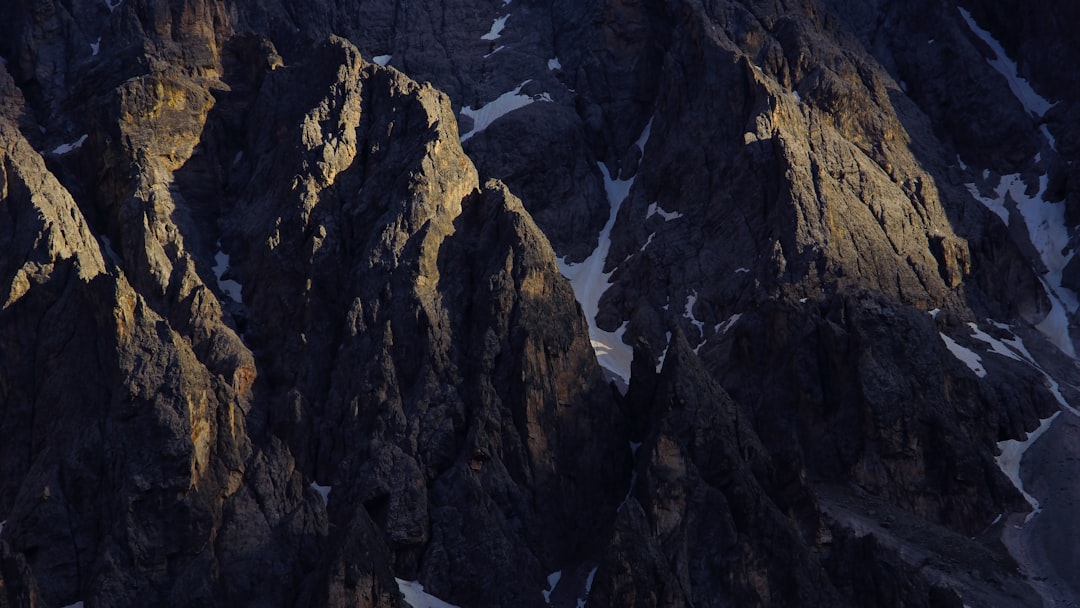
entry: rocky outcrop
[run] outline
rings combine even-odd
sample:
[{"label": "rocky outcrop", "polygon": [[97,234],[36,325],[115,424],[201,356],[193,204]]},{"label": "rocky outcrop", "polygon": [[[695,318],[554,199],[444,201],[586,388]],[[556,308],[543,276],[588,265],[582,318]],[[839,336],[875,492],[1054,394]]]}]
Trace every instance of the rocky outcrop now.
[{"label": "rocky outcrop", "polygon": [[[233,254],[247,307],[247,339],[265,363],[272,422],[317,481],[334,487],[329,502],[331,521],[348,528],[360,504],[385,532],[399,577],[421,577],[430,592],[474,606],[538,603],[544,575],[591,549],[618,497],[629,462],[619,414],[599,372],[568,284],[558,273],[548,244],[514,196],[496,181],[480,186],[474,167],[458,146],[456,126],[447,97],[394,71],[365,62],[350,44],[336,39],[316,53],[309,64],[273,74],[253,115],[251,148],[256,164],[237,209]],[[291,89],[310,92],[294,106],[282,101]],[[519,583],[492,589],[484,580],[491,576]],[[299,149],[279,146],[281,136],[300,142]],[[279,319],[293,319],[284,332]]]},{"label": "rocky outcrop", "polygon": [[902,558],[903,550],[879,545],[875,538],[838,524],[838,519],[823,516],[817,497],[811,493],[806,469],[780,452],[774,459],[751,427],[752,418],[711,379],[681,334],[672,339],[660,374],[653,373],[647,350],[639,349],[628,400],[649,403],[647,432],[638,450],[635,482],[619,511],[612,543],[597,572],[590,599],[599,605],[650,606],[880,605],[961,606],[959,596],[938,580],[918,574],[918,565]]}]

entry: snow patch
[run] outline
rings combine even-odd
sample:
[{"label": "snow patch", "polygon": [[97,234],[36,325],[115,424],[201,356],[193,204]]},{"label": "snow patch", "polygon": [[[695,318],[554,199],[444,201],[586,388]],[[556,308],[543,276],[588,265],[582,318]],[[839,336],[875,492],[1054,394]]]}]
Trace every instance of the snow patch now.
[{"label": "snow patch", "polygon": [[1033,509],[1025,519],[1025,524],[1040,512],[1041,508],[1039,501],[1025,491],[1020,475],[1020,466],[1024,454],[1051,426],[1061,412],[1057,412],[1048,418],[1041,421],[1039,427],[1028,434],[1025,440],[1005,440],[997,444],[1001,453],[995,458],[999,467],[1022,494]]},{"label": "snow patch", "polygon": [[88,134],[84,134],[73,142],[60,145],[53,149],[52,153],[61,155],[69,153],[80,148],[84,143],[88,137]]},{"label": "snow patch", "polygon": [[994,59],[987,59],[988,63],[997,71],[1005,77],[1014,95],[1029,113],[1042,117],[1054,105],[1034,91],[1029,82],[1019,76],[1016,63],[1009,58],[1001,44],[986,30],[979,27],[969,12],[963,8],[958,7],[962,17],[974,34],[990,47],[995,56]]},{"label": "snow patch", "polygon": [[562,570],[551,573],[548,575],[547,580],[548,585],[546,589],[541,591],[545,601],[545,603],[550,604],[550,596],[558,584],[562,576]]},{"label": "snow patch", "polygon": [[494,50],[489,53],[485,54],[483,57],[486,59],[491,57],[497,53],[505,49],[505,45],[501,45],[497,47]]},{"label": "snow patch", "polygon": [[[629,385],[633,349],[622,340],[629,322],[624,322],[616,331],[610,332],[600,329],[595,322],[601,296],[607,291],[612,271],[604,272],[604,267],[611,245],[610,237],[619,209],[628,196],[635,178],[624,180],[614,179],[603,164],[599,164],[609,204],[609,217],[599,234],[597,247],[583,262],[570,264],[565,261],[565,257],[557,259],[559,270],[571,283],[578,301],[581,305],[588,324],[590,339],[600,365]],[[636,143],[642,151],[649,131],[647,125]]]},{"label": "snow patch", "polygon": [[548,93],[533,96],[520,94],[521,89],[532,80],[525,80],[513,90],[503,94],[477,109],[468,106],[462,107],[461,114],[470,117],[473,121],[473,128],[459,138],[463,142],[485,129],[498,119],[507,114],[537,101],[549,102],[553,101]]},{"label": "snow patch", "polygon": [[697,292],[696,291],[686,297],[687,298],[684,315],[698,330],[701,337],[704,338],[704,323],[695,318],[692,310],[698,298]]},{"label": "snow patch", "polygon": [[1045,123],[1039,126],[1040,130],[1043,134],[1047,141],[1052,150],[1057,150],[1056,145],[1056,140],[1049,130],[1048,126]]},{"label": "snow patch", "polygon": [[84,608],[84,602],[82,601],[78,601],[76,602],[63,607],[64,608]]},{"label": "snow patch", "polygon": [[459,608],[442,600],[424,591],[423,585],[417,581],[406,581],[395,577],[395,579],[403,596],[404,602],[413,608]]},{"label": "snow patch", "polygon": [[650,204],[647,210],[646,219],[658,214],[666,221],[671,221],[677,219],[682,218],[683,214],[676,212],[668,212],[660,207],[655,201],[654,203]]},{"label": "snow patch", "polygon": [[743,273],[749,273],[750,269],[745,267],[742,267],[738,268],[734,271],[736,274]]},{"label": "snow patch", "polygon": [[644,252],[646,248],[650,245],[656,235],[655,231],[649,235],[649,236],[647,240],[640,249],[640,252]]},{"label": "snow patch", "polygon": [[489,32],[480,37],[484,40],[492,41],[500,38],[502,32],[505,27],[506,21],[510,15],[508,14],[494,20]]},{"label": "snow patch", "polygon": [[666,332],[665,337],[666,346],[665,346],[664,350],[659,357],[658,361],[655,368],[656,373],[660,373],[663,367],[664,361],[665,363],[667,353],[669,349],[672,336],[672,332]]},{"label": "snow patch", "polygon": [[214,272],[220,287],[230,299],[239,304],[243,304],[242,297],[242,286],[237,281],[230,279],[223,279],[224,275],[230,267],[230,258],[228,254],[224,253],[219,242],[217,251],[215,255],[215,265],[212,270]]},{"label": "snow patch", "polygon": [[577,608],[585,608],[586,604],[594,579],[596,573],[598,569],[596,565],[589,573],[586,579],[585,588],[583,597],[578,598],[577,603]]},{"label": "snow patch", "polygon": [[100,49],[101,37],[98,37],[96,42],[88,44],[92,51],[92,56],[98,56]]},{"label": "snow patch", "polygon": [[[974,337],[991,345],[994,351],[1017,360],[1027,363],[1043,375],[1046,387],[1064,409],[1080,417],[1080,411],[1075,408],[1066,400],[1061,392],[1059,383],[1036,362],[1034,358],[1024,344],[1021,338],[1012,333],[1012,328],[1008,325],[991,321],[991,323],[1000,329],[1008,331],[1013,335],[1013,339],[998,340],[978,330],[974,323],[969,324],[975,331]],[[1011,354],[1004,354],[1006,350]]]},{"label": "snow patch", "polygon": [[960,345],[951,338],[943,333],[939,332],[939,334],[949,350],[955,357],[966,365],[980,378],[986,377],[987,373],[981,364],[981,357],[974,352]]},{"label": "snow patch", "polygon": [[388,54],[373,57],[372,62],[378,65],[385,67],[392,59],[392,55]]},{"label": "snow patch", "polygon": [[722,335],[728,331],[734,324],[738,322],[742,315],[742,313],[736,313],[727,319],[724,323],[718,324],[714,327],[714,331]]},{"label": "snow patch", "polygon": [[549,70],[553,71],[562,69],[561,63],[558,57],[551,58],[547,62],[547,66]]},{"label": "snow patch", "polygon": [[332,486],[326,486],[320,485],[316,482],[312,482],[311,486],[322,498],[324,505],[328,505],[328,496],[331,490],[332,490]]},{"label": "snow patch", "polygon": [[1013,201],[1026,226],[1031,244],[1038,253],[1045,271],[1040,278],[1052,306],[1051,311],[1037,326],[1047,337],[1067,355],[1077,358],[1068,331],[1068,317],[1080,307],[1080,301],[1075,293],[1062,285],[1063,270],[1075,254],[1070,247],[1068,230],[1066,226],[1064,203],[1052,203],[1044,200],[1043,196],[1047,189],[1049,178],[1045,175],[1039,176],[1039,190],[1032,196],[1027,195],[1027,186],[1019,173],[1001,177],[994,191],[995,198],[983,197],[973,183],[966,186],[975,198],[1000,217],[1007,226],[1010,222],[1009,210],[1004,206],[1008,196]]},{"label": "snow patch", "polygon": [[121,6],[124,0],[117,0],[115,3],[110,0],[103,0],[105,5],[111,13]]}]

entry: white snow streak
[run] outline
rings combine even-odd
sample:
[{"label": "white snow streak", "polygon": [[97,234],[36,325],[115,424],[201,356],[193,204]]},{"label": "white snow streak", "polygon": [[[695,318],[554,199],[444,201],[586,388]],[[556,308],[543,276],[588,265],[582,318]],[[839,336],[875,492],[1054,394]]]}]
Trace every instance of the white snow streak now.
[{"label": "white snow streak", "polygon": [[[595,324],[601,296],[607,291],[612,271],[604,272],[605,263],[611,246],[610,235],[620,207],[629,194],[635,178],[624,180],[613,179],[604,165],[599,163],[609,204],[609,217],[599,235],[597,248],[583,262],[570,264],[562,258],[557,259],[559,270],[571,282],[577,299],[581,305],[588,324],[591,341],[600,365],[629,385],[630,367],[633,356],[633,349],[622,340],[629,322],[624,322],[615,332],[609,332],[601,329]],[[635,143],[642,150],[650,132],[651,120]]]},{"label": "white snow streak", "polygon": [[88,137],[88,134],[84,134],[73,142],[60,145],[55,148],[52,152],[55,154],[63,155],[80,148],[84,143]]},{"label": "white snow streak", "polygon": [[235,280],[222,278],[229,267],[230,263],[229,256],[220,249],[220,242],[215,257],[215,265],[212,270],[214,272],[220,287],[230,299],[237,303],[242,304],[242,286]]},{"label": "white snow streak", "polygon": [[483,40],[487,40],[492,41],[500,38],[502,30],[505,28],[505,24],[510,14],[508,14],[494,20],[489,32],[485,34],[480,38]]},{"label": "white snow streak", "polygon": [[1006,78],[1010,88],[1015,96],[1029,113],[1042,117],[1054,105],[1034,91],[1029,82],[1019,76],[1016,63],[1009,58],[1000,43],[987,31],[979,27],[969,12],[963,8],[959,8],[960,13],[972,32],[990,47],[995,56],[994,59],[987,59],[989,64]]},{"label": "white snow streak", "polygon": [[704,338],[704,323],[695,319],[693,312],[693,308],[698,298],[696,290],[695,292],[687,296],[687,298],[684,315],[698,330],[702,338]]},{"label": "white snow streak", "polygon": [[1047,175],[1039,176],[1039,190],[1031,197],[1026,194],[1027,187],[1020,174],[1009,174],[1001,177],[994,191],[996,198],[983,197],[974,184],[967,184],[968,189],[975,198],[1000,217],[1007,226],[1010,222],[1009,210],[1005,206],[1007,198],[1012,200],[1024,221],[1030,241],[1037,252],[1046,270],[1040,277],[1052,305],[1051,311],[1037,326],[1048,338],[1066,354],[1075,358],[1076,353],[1068,332],[1068,317],[1080,307],[1077,295],[1062,285],[1062,274],[1075,252],[1070,250],[1069,235],[1065,220],[1065,206],[1063,202],[1053,203],[1043,200],[1048,181]]},{"label": "white snow streak", "polygon": [[1031,495],[1025,491],[1020,475],[1020,466],[1024,454],[1048,429],[1061,412],[1057,412],[1046,419],[1042,420],[1039,427],[1027,435],[1026,439],[1022,441],[1016,440],[1006,440],[997,444],[1001,452],[996,458],[996,462],[1001,469],[1023,495],[1032,508],[1032,512],[1027,515],[1025,523],[1029,521],[1040,512],[1041,508],[1039,501]]},{"label": "white snow streak", "polygon": [[553,58],[548,60],[547,65],[549,70],[553,71],[562,69],[561,63],[558,57]]},{"label": "white snow streak", "polygon": [[120,257],[114,249],[111,241],[107,236],[101,235],[100,238],[103,244],[104,252],[107,257],[117,266],[121,266],[121,261]]},{"label": "white snow streak", "polygon": [[78,601],[76,602],[68,605],[62,608],[84,608],[84,602],[82,601]]},{"label": "white snow streak", "polygon": [[114,3],[110,0],[103,0],[105,6],[109,9],[110,13],[114,12],[116,8],[120,7],[124,0],[118,0]]},{"label": "white snow streak", "polygon": [[955,357],[966,365],[980,378],[984,377],[988,374],[981,364],[981,357],[974,352],[960,345],[951,338],[943,333],[938,332],[949,350]]},{"label": "white snow streak", "polygon": [[733,314],[725,323],[718,324],[714,327],[714,331],[719,334],[723,334],[727,332],[734,324],[738,322],[742,315],[742,313]]},{"label": "white snow streak", "polygon": [[650,204],[647,210],[646,219],[658,214],[666,221],[671,221],[677,219],[682,218],[683,214],[676,212],[668,212],[660,207],[655,201],[654,203]]},{"label": "white snow streak", "polygon": [[316,482],[312,482],[311,487],[319,493],[322,498],[324,505],[328,504],[328,496],[331,490],[332,490],[332,486],[326,486],[320,485]]},{"label": "white snow streak", "polygon": [[1013,335],[1013,339],[998,340],[978,329],[974,323],[967,324],[973,329],[973,337],[990,345],[993,352],[1000,354],[1028,364],[1043,375],[1046,387],[1064,409],[1080,417],[1080,411],[1069,404],[1060,391],[1059,383],[1036,362],[1034,358],[1024,344],[1021,338],[1012,333],[1010,325],[990,321],[992,324],[1001,329],[1008,331]]},{"label": "white snow streak", "polygon": [[666,345],[663,351],[659,357],[658,361],[655,368],[656,373],[661,373],[666,357],[667,353],[669,349],[672,336],[672,332],[666,332],[665,337],[665,341]]},{"label": "white snow streak", "polygon": [[577,608],[584,608],[586,604],[598,567],[597,565],[588,574],[585,585],[585,593],[583,597],[578,598],[577,603]]},{"label": "white snow streak", "polygon": [[392,55],[388,54],[373,57],[372,62],[378,65],[382,66],[386,66],[392,59]]},{"label": "white snow streak", "polygon": [[456,606],[448,603],[430,594],[426,593],[423,589],[423,585],[416,581],[407,581],[397,578],[395,578],[406,603],[413,608],[459,608]]},{"label": "white snow streak", "polygon": [[472,129],[460,137],[461,142],[465,142],[470,138],[485,129],[498,119],[507,114],[537,101],[551,102],[553,100],[548,93],[532,96],[520,94],[521,89],[532,80],[525,80],[513,90],[503,94],[477,109],[468,106],[462,107],[461,114],[470,117],[474,123]]},{"label": "white snow streak", "polygon": [[549,574],[547,578],[548,585],[546,589],[541,591],[545,601],[545,603],[550,604],[550,596],[558,584],[562,576],[562,570]]},{"label": "white snow streak", "polygon": [[91,48],[92,52],[92,56],[97,56],[100,50],[101,37],[98,37],[96,42],[88,44]]}]

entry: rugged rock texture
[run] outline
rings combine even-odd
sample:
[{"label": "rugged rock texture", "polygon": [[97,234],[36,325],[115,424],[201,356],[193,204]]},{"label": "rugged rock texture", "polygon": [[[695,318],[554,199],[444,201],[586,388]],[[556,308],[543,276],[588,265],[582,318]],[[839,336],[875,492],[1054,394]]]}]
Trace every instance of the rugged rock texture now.
[{"label": "rugged rock texture", "polygon": [[[398,580],[419,581],[428,593],[462,606],[689,605],[1028,606],[1076,601],[1061,564],[1076,563],[1080,538],[1069,518],[1073,419],[1080,378],[1072,336],[1080,269],[1073,252],[1079,213],[1077,75],[1058,68],[1080,59],[1067,8],[1049,2],[632,0],[289,3],[276,0],[11,0],[0,31],[0,434],[0,605],[215,605],[402,606]],[[634,349],[627,395],[607,383],[596,357]],[[1021,462],[1024,443],[1037,429],[1046,436]],[[555,260],[567,270],[586,259],[571,288]]]}]

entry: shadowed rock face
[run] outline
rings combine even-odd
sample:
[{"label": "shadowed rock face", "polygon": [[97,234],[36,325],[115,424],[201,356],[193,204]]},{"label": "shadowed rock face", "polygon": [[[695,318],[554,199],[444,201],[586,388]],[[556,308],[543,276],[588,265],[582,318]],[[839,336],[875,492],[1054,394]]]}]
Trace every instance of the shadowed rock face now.
[{"label": "shadowed rock face", "polygon": [[[960,6],[952,2],[494,1],[351,2],[14,0],[0,35],[0,453],[0,604],[402,606],[397,580],[420,580],[427,592],[461,606],[812,606],[1029,606],[1062,571],[1037,562],[1041,551],[1068,561],[1073,525],[1005,535],[1029,581],[1001,546],[998,516],[1019,523],[1031,505],[1005,473],[1003,449],[1077,398],[1078,368],[1069,356],[1072,290],[1080,284],[1070,227],[1077,224],[1075,76],[1052,67],[1080,56],[1051,3]],[[615,332],[635,354],[629,392],[622,397],[604,381],[588,326]],[[571,265],[605,250],[596,319],[586,319],[555,259]],[[1039,501],[1076,471],[1045,450],[1013,476]],[[1005,53],[1045,103],[1002,75]],[[1059,518],[1069,510],[1048,504],[1038,517]]]},{"label": "shadowed rock face", "polygon": [[[538,604],[545,573],[598,551],[630,465],[615,397],[603,382],[569,286],[558,273],[550,247],[517,199],[498,182],[482,184],[458,142],[456,123],[446,95],[361,59],[355,47],[340,38],[324,43],[300,64],[285,67],[266,39],[237,39],[194,75],[148,51],[155,67],[91,98],[88,124],[103,126],[73,151],[51,153],[73,185],[61,186],[16,124],[26,106],[6,73],[4,148],[8,296],[4,308],[4,425],[17,439],[5,444],[3,483],[7,541],[21,565],[4,571],[6,587],[60,606],[80,600],[107,605],[186,605],[217,602],[331,605],[397,605],[395,577],[423,577],[429,591],[474,605]],[[328,516],[317,493],[305,487],[313,479],[332,486]],[[183,17],[181,57],[193,43]],[[227,291],[220,273],[226,265],[238,292]],[[206,34],[218,43],[227,30]],[[81,204],[69,192],[87,192]]]}]

